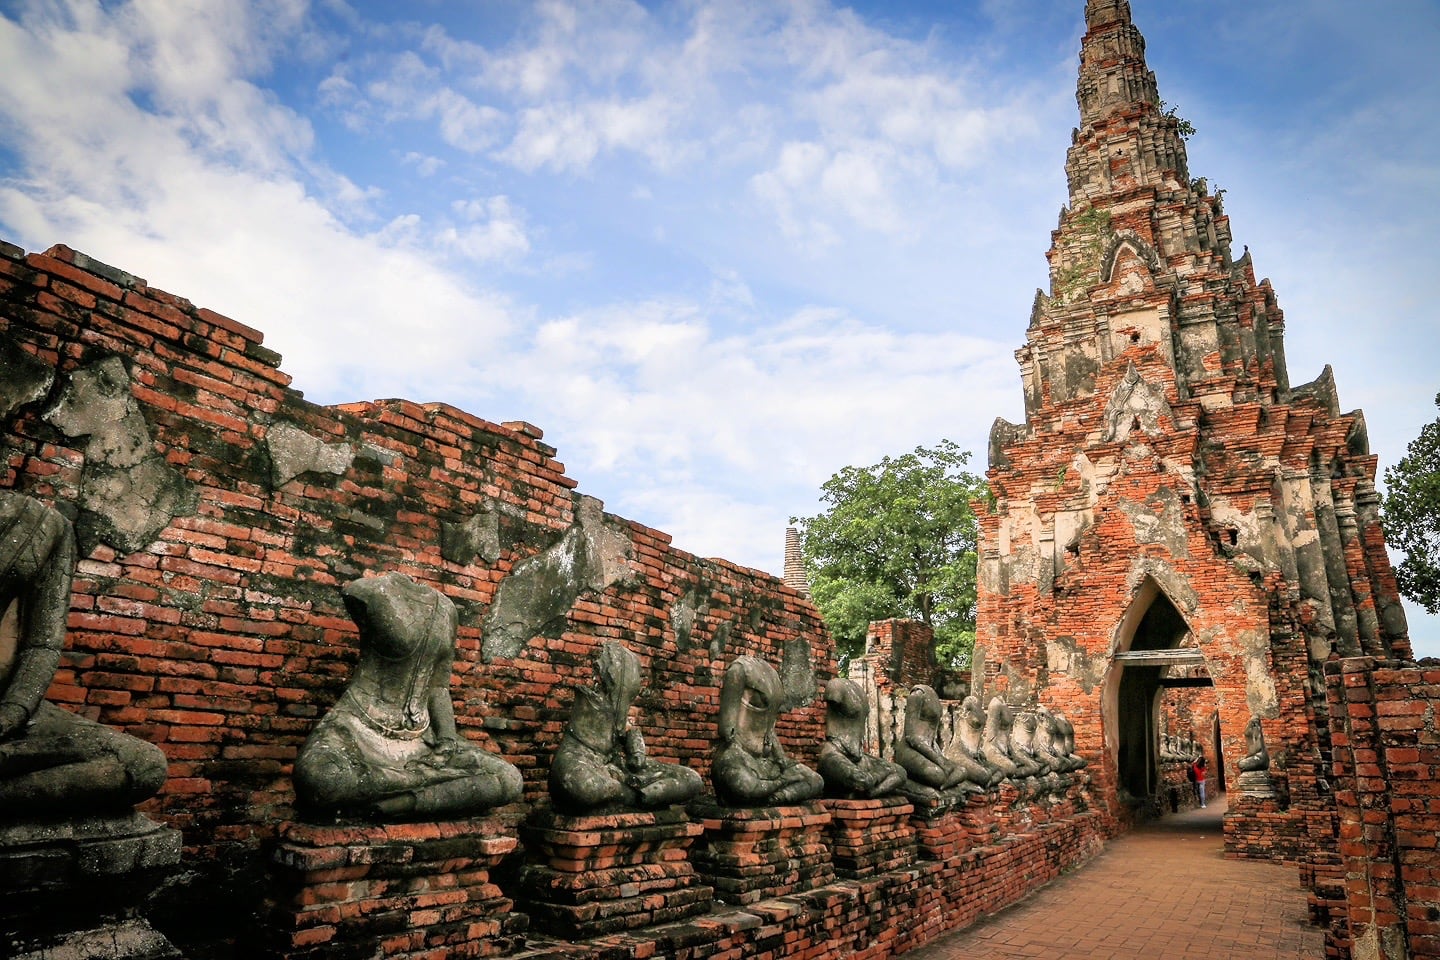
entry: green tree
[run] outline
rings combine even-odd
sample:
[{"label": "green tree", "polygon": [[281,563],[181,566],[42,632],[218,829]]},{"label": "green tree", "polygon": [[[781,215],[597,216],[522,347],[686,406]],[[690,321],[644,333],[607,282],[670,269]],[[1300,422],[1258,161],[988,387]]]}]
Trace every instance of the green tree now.
[{"label": "green tree", "polygon": [[[1404,552],[1405,557],[1395,570],[1399,588],[1404,595],[1420,604],[1431,614],[1440,613],[1440,417],[1423,427],[1419,436],[1408,445],[1406,456],[1385,471],[1386,494],[1382,504],[1387,544]],[[1435,403],[1440,407],[1440,394]]]},{"label": "green tree", "polygon": [[904,616],[926,623],[935,630],[937,657],[942,664],[964,665],[970,658],[975,630],[977,523],[970,504],[988,493],[987,481],[963,469],[971,456],[947,439],[934,448],[918,447],[913,452],[866,467],[845,467],[822,486],[825,511],[813,517],[791,519],[800,529],[802,550],[813,597],[844,656],[863,653],[866,630],[870,621]]}]

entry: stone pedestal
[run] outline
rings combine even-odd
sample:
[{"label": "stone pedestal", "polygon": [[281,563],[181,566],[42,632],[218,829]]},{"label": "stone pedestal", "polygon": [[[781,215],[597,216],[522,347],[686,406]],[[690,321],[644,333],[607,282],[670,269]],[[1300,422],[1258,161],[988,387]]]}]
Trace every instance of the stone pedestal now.
[{"label": "stone pedestal", "polygon": [[828,799],[821,802],[831,815],[828,833],[835,872],[841,879],[860,879],[913,865],[917,855],[915,829],[909,820],[914,808],[908,799],[896,796],[869,800]]},{"label": "stone pedestal", "polygon": [[22,823],[0,827],[0,955],[18,960],[87,960],[98,957],[151,960],[181,956],[165,937],[150,927],[140,914],[146,900],[180,862],[181,832],[162,826],[135,812],[109,817],[89,817],[51,823]]},{"label": "stone pedestal", "polygon": [[280,841],[271,862],[269,951],[288,960],[337,960],[425,957],[475,958],[505,956],[522,944],[529,917],[512,910],[512,904],[490,880],[490,871],[518,845],[513,826],[520,813],[503,808],[493,817],[441,822],[330,826],[290,823],[281,826]]},{"label": "stone pedestal", "polygon": [[520,829],[527,861],[520,878],[522,908],[531,918],[534,933],[578,940],[684,919],[710,910],[713,888],[702,884],[689,860],[689,848],[704,830],[701,824],[691,821],[682,807],[662,811],[567,817],[545,809],[532,816]]},{"label": "stone pedestal", "polygon": [[998,826],[1002,836],[1006,836],[1028,832],[1033,826],[1033,816],[1030,808],[1032,796],[1019,788],[1010,780],[1001,782],[996,810]]},{"label": "stone pedestal", "polygon": [[1235,788],[1239,794],[1249,797],[1263,799],[1276,799],[1278,795],[1273,779],[1267,770],[1252,770],[1239,773],[1236,779]]},{"label": "stone pedestal", "polygon": [[989,790],[984,793],[972,795],[963,805],[956,808],[954,812],[964,829],[969,842],[972,847],[986,846],[999,840],[1001,835],[1000,824],[996,809],[999,794],[997,790]]},{"label": "stone pedestal", "polygon": [[690,858],[704,881],[714,887],[716,898],[728,905],[745,905],[827,885],[836,879],[825,832],[831,818],[820,800],[801,805],[757,808],[727,808],[702,803],[690,807],[691,815],[704,825],[705,834]]},{"label": "stone pedestal", "polygon": [[930,799],[917,799],[913,801],[912,823],[915,831],[918,855],[921,859],[945,862],[962,855],[970,846],[969,834],[965,824],[957,813],[957,809],[963,807],[963,801],[957,798],[943,797]]}]

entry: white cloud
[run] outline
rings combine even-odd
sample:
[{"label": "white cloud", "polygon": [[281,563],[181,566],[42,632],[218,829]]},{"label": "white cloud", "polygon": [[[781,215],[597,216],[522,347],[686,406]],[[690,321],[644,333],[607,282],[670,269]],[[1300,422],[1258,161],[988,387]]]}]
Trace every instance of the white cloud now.
[{"label": "white cloud", "polygon": [[431,177],[445,166],[445,161],[441,158],[415,151],[409,151],[402,158],[402,163],[414,167],[418,175],[422,177]]},{"label": "white cloud", "polygon": [[[0,218],[33,248],[61,241],[262,329],[302,388],[332,394],[363,381],[371,390],[418,394],[465,382],[465,367],[483,339],[503,337],[511,322],[506,299],[472,290],[434,265],[425,251],[399,241],[415,224],[399,220],[382,232],[385,244],[352,232],[306,186],[308,127],[235,74],[212,69],[200,74],[186,97],[157,96],[161,83],[197,50],[235,50],[229,67],[236,71],[265,35],[241,14],[221,15],[218,2],[180,27],[144,5],[108,9],[78,2],[65,11],[29,10],[20,24],[0,17],[0,56],[24,82],[4,84],[0,107],[21,166],[18,174],[0,185]],[[326,173],[333,203],[359,199],[339,176]],[[174,53],[165,46],[183,34],[186,50]],[[247,150],[232,146],[241,135],[256,138]],[[138,107],[137,95],[157,104],[154,113]],[[516,245],[503,228],[492,243]],[[141,61],[169,65],[156,71],[140,67]],[[74,91],[74,96],[54,97],[54,90]]]},{"label": "white cloud", "polygon": [[975,425],[966,415],[978,395],[1016,392],[1011,346],[962,334],[905,334],[858,323],[833,310],[808,309],[773,325],[753,320],[739,332],[725,332],[710,318],[711,307],[682,301],[652,301],[594,310],[544,324],[534,340],[534,352],[521,362],[537,366],[511,372],[524,381],[543,373],[549,385],[546,428],[566,435],[571,457],[579,445],[584,463],[635,478],[661,462],[699,480],[694,472],[721,463],[726,474],[797,478],[815,487],[846,462],[867,462],[895,449],[897,434],[909,446],[948,435],[959,441],[982,442],[990,421]]},{"label": "white cloud", "polygon": [[452,249],[467,258],[479,262],[513,260],[529,252],[531,245],[525,229],[523,214],[515,209],[507,197],[497,196],[481,200],[455,201],[451,206],[466,223],[442,229],[437,238],[442,247]]}]

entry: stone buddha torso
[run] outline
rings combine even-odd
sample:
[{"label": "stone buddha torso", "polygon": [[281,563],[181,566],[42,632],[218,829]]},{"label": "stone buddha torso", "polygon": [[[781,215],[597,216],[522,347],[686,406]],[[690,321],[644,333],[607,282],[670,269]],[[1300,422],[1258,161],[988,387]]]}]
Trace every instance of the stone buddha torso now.
[{"label": "stone buddha torso", "polygon": [[905,703],[903,736],[895,741],[895,760],[903,767],[911,784],[925,787],[937,791],[944,791],[966,782],[964,770],[952,760],[944,756],[939,744],[941,709],[938,696],[929,685],[920,684],[913,687]]},{"label": "stone buddha torso", "polygon": [[859,685],[850,680],[836,677],[826,686],[826,741],[820,749],[819,771],[824,779],[828,796],[846,799],[872,798],[891,794],[898,791],[906,782],[906,771],[898,765],[863,751],[868,704]]},{"label": "stone buddha torso", "polygon": [[344,693],[308,737],[295,763],[296,802],[313,814],[383,820],[404,817],[472,814],[519,799],[524,785],[518,770],[497,756],[463,739],[456,729],[449,689],[457,617],[453,604],[438,591],[396,572],[351,582],[342,592],[346,606],[359,627],[361,656]]},{"label": "stone buddha torso", "polygon": [[549,784],[551,799],[558,811],[574,814],[597,813],[610,808],[652,808],[688,801],[704,789],[700,775],[687,767],[649,759],[640,731],[629,724],[629,710],[641,686],[640,660],[620,643],[609,641],[601,645],[595,656],[595,685],[576,688],[569,721],[551,765]]},{"label": "stone buddha torso", "polygon": [[719,741],[712,762],[712,779],[718,801],[725,805],[737,807],[767,806],[800,803],[821,796],[825,783],[818,773],[787,757],[774,731],[784,691],[773,667],[754,656],[740,656],[727,668],[722,686],[719,716]]},{"label": "stone buddha torso", "polygon": [[41,820],[126,809],[158,792],[166,778],[167,760],[158,747],[74,714],[43,699],[59,665],[66,634],[75,553],[72,526],[63,515],[26,495],[0,490],[0,815]]},{"label": "stone buddha torso", "polygon": [[982,736],[982,750],[987,762],[1001,771],[1006,778],[1018,776],[1018,768],[1011,755],[1010,737],[1013,720],[1013,711],[1000,696],[995,696],[991,701],[986,711],[986,722]]}]

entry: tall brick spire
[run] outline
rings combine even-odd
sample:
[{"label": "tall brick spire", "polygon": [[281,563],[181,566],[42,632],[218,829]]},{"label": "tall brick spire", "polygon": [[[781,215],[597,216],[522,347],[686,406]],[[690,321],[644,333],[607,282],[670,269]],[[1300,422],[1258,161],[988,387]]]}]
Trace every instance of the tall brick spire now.
[{"label": "tall brick spire", "polygon": [[[1281,344],[1282,316],[1267,282],[1257,284],[1247,261],[1232,262],[1229,225],[1219,197],[1210,195],[1204,179],[1191,179],[1184,142],[1190,126],[1161,100],[1155,76],[1145,61],[1145,40],[1132,20],[1127,0],[1088,0],[1076,92],[1080,118],[1065,159],[1069,197],[1049,250],[1050,291],[1038,293],[1031,320],[1029,344],[1018,353],[1024,371],[1028,410],[1034,410],[1048,392],[1052,400],[1065,400],[1092,387],[1091,378],[1072,361],[1077,350],[1102,361],[1131,343],[1159,345],[1169,370],[1146,374],[1173,383],[1182,396],[1235,391],[1237,374],[1248,368],[1247,386],[1257,398],[1262,368],[1284,389],[1288,384]],[[1238,331],[1222,322],[1247,312],[1250,332],[1226,343]],[[1180,336],[1195,338],[1199,351],[1175,350]],[[1056,360],[1068,366],[1063,378],[1056,379]],[[1193,331],[1180,332],[1194,318]]]},{"label": "tall brick spire", "polygon": [[1186,157],[1177,117],[1165,115],[1154,75],[1145,64],[1145,40],[1132,22],[1127,0],[1091,0],[1087,8],[1087,31],[1082,44],[1077,93],[1081,122],[1070,151],[1072,163],[1068,165],[1071,204],[1144,183],[1161,184],[1168,178],[1188,183]]},{"label": "tall brick spire", "polygon": [[1168,667],[1140,664],[1157,655],[1178,668],[1201,659],[1214,687],[1224,755],[1229,761],[1246,753],[1244,731],[1254,716],[1290,758],[1287,789],[1298,808],[1325,803],[1316,792],[1328,743],[1323,692],[1314,679],[1332,656],[1408,657],[1408,632],[1383,537],[1363,414],[1342,412],[1329,367],[1309,385],[1290,386],[1283,351],[1284,320],[1269,281],[1257,281],[1249,254],[1232,258],[1230,226],[1218,195],[1189,173],[1184,137],[1195,132],[1163,102],[1127,0],[1088,0],[1076,89],[1079,121],[1066,156],[1068,196],[1049,248],[1049,290],[1037,291],[1019,361],[1024,397],[1024,423],[995,422],[989,443],[992,508],[981,511],[976,646],[1012,698],[1036,698],[1071,715],[1087,756],[1103,757],[1098,776],[1112,796],[1148,797],[1156,788],[1154,703]]}]

